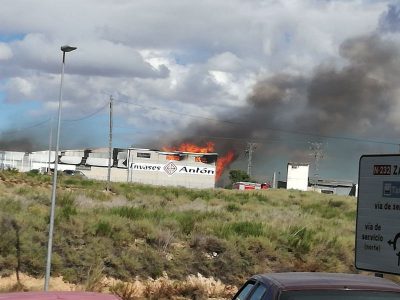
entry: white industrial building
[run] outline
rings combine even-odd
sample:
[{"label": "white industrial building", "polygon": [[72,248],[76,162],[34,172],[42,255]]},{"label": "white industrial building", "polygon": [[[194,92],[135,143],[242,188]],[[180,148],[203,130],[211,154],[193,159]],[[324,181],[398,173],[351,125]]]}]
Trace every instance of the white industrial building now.
[{"label": "white industrial building", "polygon": [[288,163],[287,168],[287,189],[294,189],[303,191],[307,191],[308,189],[309,164],[303,163]]},{"label": "white industrial building", "polygon": [[[214,188],[216,177],[216,164],[218,156],[216,153],[195,153],[174,151],[168,152],[156,150],[132,148],[126,149],[122,149],[114,148],[112,155],[111,180],[117,182],[133,182],[166,186],[180,186],[192,188]],[[67,170],[78,170],[90,179],[103,180],[107,180],[109,157],[109,153],[107,148],[97,149],[73,150],[60,151],[58,161],[58,168],[60,171]],[[49,156],[49,151],[28,152],[0,151],[0,168],[4,169],[9,168],[15,168],[22,172],[26,172],[32,170],[45,170],[54,168],[55,156],[54,150]]]},{"label": "white industrial building", "polygon": [[128,166],[128,181],[159,185],[174,186],[182,186],[194,188],[215,188],[217,153],[200,153],[178,152],[164,152],[155,150],[141,149],[128,149],[128,156],[127,160]]}]

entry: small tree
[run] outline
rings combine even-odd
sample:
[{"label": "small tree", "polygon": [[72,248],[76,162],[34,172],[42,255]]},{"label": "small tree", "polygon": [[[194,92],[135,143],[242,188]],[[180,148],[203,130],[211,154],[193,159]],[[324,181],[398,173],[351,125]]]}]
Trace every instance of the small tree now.
[{"label": "small tree", "polygon": [[236,182],[247,181],[251,181],[251,179],[247,173],[245,171],[241,170],[230,170],[229,175],[230,180],[233,185]]},{"label": "small tree", "polygon": [[[1,246],[2,250],[6,250],[4,247],[11,249],[13,244],[15,248],[16,264],[15,268],[17,280],[17,286],[22,286],[20,282],[21,257],[20,229],[20,227],[15,219],[7,216],[2,218],[0,225],[0,233],[2,237],[4,245]],[[12,229],[15,231],[15,238],[13,238]]]}]

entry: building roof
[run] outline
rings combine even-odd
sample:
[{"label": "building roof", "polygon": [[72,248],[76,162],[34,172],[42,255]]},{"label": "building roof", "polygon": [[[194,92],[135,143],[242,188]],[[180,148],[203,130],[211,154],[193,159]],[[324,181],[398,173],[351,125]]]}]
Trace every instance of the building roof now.
[{"label": "building roof", "polygon": [[275,285],[278,289],[283,290],[333,289],[342,290],[342,289],[359,290],[368,290],[391,291],[400,293],[400,286],[393,282],[383,278],[354,274],[332,273],[317,273],[290,272],[286,273],[275,273],[255,275],[252,278],[262,282],[268,285]]}]

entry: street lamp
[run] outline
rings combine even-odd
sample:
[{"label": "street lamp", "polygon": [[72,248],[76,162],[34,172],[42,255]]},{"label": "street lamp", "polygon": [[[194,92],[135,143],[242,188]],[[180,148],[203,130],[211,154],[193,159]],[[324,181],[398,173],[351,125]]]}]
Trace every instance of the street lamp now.
[{"label": "street lamp", "polygon": [[62,99],[63,83],[65,64],[65,56],[66,52],[70,52],[78,48],[66,45],[61,47],[61,51],[63,52],[62,63],[61,80],[59,94],[58,120],[57,132],[54,169],[51,196],[51,201],[50,222],[49,227],[48,246],[46,268],[45,281],[44,290],[48,291],[49,282],[51,265],[52,247],[53,234],[54,224],[55,206],[56,198],[56,186],[57,182],[58,162],[59,143],[60,135],[61,114],[62,108]]}]

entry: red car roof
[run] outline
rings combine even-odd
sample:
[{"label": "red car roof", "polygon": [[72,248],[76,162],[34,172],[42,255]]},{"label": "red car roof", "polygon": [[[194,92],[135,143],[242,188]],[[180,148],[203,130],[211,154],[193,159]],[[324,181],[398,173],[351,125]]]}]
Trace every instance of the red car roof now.
[{"label": "red car roof", "polygon": [[86,292],[19,292],[17,293],[8,293],[0,294],[0,300],[121,300],[117,296],[109,294],[96,293]]},{"label": "red car roof", "polygon": [[263,282],[268,285],[272,284],[280,290],[298,290],[321,289],[343,289],[387,291],[397,292],[400,293],[400,286],[393,282],[383,278],[353,274],[331,273],[325,273],[289,272],[287,273],[273,273],[256,275],[252,277],[257,280]]}]

